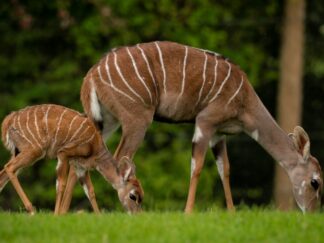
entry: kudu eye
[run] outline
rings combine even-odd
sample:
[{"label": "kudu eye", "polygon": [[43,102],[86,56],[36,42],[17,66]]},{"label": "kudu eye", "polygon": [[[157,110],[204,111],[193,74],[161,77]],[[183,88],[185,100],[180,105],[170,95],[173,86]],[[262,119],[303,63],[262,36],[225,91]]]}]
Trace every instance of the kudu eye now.
[{"label": "kudu eye", "polygon": [[129,197],[131,200],[136,201],[136,196],[134,194],[130,194]]},{"label": "kudu eye", "polygon": [[319,183],[316,179],[312,179],[311,182],[311,186],[315,189],[313,190],[317,190],[319,187]]}]

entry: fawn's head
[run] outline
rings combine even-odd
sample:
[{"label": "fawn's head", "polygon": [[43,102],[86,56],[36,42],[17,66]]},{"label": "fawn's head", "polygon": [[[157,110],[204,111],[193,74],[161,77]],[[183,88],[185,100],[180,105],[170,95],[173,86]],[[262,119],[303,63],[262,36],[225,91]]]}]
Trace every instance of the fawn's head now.
[{"label": "fawn's head", "polygon": [[122,157],[118,164],[118,169],[119,173],[122,178],[122,185],[118,189],[118,195],[119,199],[126,210],[131,213],[141,212],[141,206],[144,194],[140,181],[136,178],[135,173],[135,166],[133,162],[127,157]]},{"label": "fawn's head", "polygon": [[293,191],[296,202],[303,212],[309,211],[313,211],[319,208],[320,205],[321,195],[323,184],[322,173],[320,165],[316,158],[310,154],[310,144],[309,137],[303,128],[296,126],[293,133],[289,134],[289,136],[292,140],[294,145],[298,152],[299,160],[297,164],[289,173],[293,186]]}]

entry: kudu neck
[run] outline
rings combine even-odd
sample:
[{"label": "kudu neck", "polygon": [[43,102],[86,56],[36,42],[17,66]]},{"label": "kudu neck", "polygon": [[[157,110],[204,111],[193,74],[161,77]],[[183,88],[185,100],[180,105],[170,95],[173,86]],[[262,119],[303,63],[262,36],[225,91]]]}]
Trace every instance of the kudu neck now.
[{"label": "kudu neck", "polygon": [[117,166],[117,162],[113,157],[106,147],[103,147],[100,152],[97,158],[97,169],[107,181],[111,183],[114,188],[117,189],[120,185],[121,178],[119,175]]},{"label": "kudu neck", "polygon": [[297,165],[298,159],[298,155],[297,151],[294,146],[292,141],[289,137],[287,133],[282,130],[273,118],[257,96],[255,95],[253,110],[249,112],[248,118],[249,124],[247,129],[247,133],[257,141],[280,165],[288,172]]}]

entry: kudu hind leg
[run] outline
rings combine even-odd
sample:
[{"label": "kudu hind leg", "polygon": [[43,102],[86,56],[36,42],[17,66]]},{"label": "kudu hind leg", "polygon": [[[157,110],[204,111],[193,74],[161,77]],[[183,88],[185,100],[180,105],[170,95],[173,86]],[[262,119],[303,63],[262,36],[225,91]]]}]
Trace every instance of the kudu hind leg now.
[{"label": "kudu hind leg", "polygon": [[9,180],[8,174],[7,174],[5,169],[4,168],[1,172],[0,170],[0,192],[1,192]]},{"label": "kudu hind leg", "polygon": [[5,170],[9,178],[15,189],[22,201],[27,211],[32,214],[34,213],[34,209],[31,202],[30,201],[24,191],[20,184],[16,174],[18,170],[23,168],[31,164],[41,158],[41,154],[20,153],[16,157],[12,157],[9,162],[5,165]]},{"label": "kudu hind leg", "polygon": [[189,190],[187,201],[185,209],[185,213],[191,213],[194,207],[196,191],[200,174],[204,164],[205,155],[208,148],[208,144],[211,137],[212,131],[213,130],[211,126],[203,122],[196,122],[195,132],[192,143],[192,151],[191,170],[191,174]]},{"label": "kudu hind leg", "polygon": [[228,210],[233,211],[235,210],[233,203],[230,185],[230,166],[227,153],[226,142],[225,137],[215,144],[212,144],[211,147],[213,153],[216,160],[216,164],[221,178],[225,195],[226,202],[227,208]]}]

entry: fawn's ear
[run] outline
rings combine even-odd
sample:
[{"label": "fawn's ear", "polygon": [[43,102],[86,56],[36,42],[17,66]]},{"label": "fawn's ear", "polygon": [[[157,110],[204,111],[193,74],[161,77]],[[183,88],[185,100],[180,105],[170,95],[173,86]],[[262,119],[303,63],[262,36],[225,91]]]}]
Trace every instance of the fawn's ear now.
[{"label": "fawn's ear", "polygon": [[309,137],[302,127],[298,126],[297,125],[294,129],[293,133],[289,134],[289,136],[292,140],[297,150],[302,156],[305,162],[306,162],[310,155],[310,142]]},{"label": "fawn's ear", "polygon": [[135,176],[135,167],[134,163],[127,157],[126,156],[122,157],[118,163],[118,166],[119,172],[123,178],[124,182],[125,181],[129,180],[130,177]]}]

